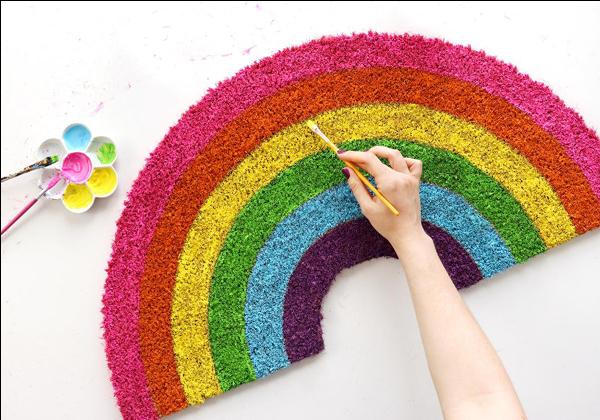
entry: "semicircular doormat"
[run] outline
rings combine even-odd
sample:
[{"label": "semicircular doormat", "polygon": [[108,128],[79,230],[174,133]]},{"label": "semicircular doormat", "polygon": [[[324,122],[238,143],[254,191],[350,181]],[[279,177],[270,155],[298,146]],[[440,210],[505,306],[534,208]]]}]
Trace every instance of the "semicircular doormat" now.
[{"label": "semicircular doormat", "polygon": [[362,217],[341,173],[342,164],[304,124],[310,118],[346,150],[361,150],[380,143],[400,150],[404,155],[424,161],[421,193],[423,222],[457,288],[469,286],[600,225],[600,141],[596,133],[545,86],[518,72],[514,67],[466,47],[418,36],[370,34],[324,38],[278,53],[247,68],[209,92],[201,101],[188,110],[155,150],[133,186],[120,219],[106,281],[103,311],[107,359],[121,412],[126,419],[156,419],[272,373],[323,349],[320,304],[338,272],[370,258],[393,255],[393,250]]}]

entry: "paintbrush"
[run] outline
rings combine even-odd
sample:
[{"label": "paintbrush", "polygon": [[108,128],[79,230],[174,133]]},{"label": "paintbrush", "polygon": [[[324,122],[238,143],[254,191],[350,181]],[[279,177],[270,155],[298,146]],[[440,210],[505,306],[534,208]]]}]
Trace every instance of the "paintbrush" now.
[{"label": "paintbrush", "polygon": [[58,155],[53,155],[45,158],[39,161],[28,166],[17,172],[1,178],[1,182],[5,182],[5,181],[16,177],[34,170],[46,167],[56,163],[59,159]]},{"label": "paintbrush", "polygon": [[[398,216],[399,212],[391,203],[360,171],[356,166],[349,162],[343,161],[349,168],[353,170],[362,183],[377,196],[382,203],[395,215]],[[338,151],[340,149],[322,132],[314,121],[308,120],[306,123],[308,127],[324,141],[332,150],[339,159]]]},{"label": "paintbrush", "polygon": [[39,199],[43,196],[61,180],[63,175],[59,172],[50,180],[47,186],[43,189],[39,195],[31,200],[11,221],[5,226],[1,229],[0,235],[2,235],[17,221],[32,207],[37,203]]}]

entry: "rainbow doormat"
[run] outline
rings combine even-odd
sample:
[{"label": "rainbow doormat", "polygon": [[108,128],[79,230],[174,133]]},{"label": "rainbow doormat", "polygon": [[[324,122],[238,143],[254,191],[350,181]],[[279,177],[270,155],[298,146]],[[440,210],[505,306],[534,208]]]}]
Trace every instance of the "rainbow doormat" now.
[{"label": "rainbow doormat", "polygon": [[434,39],[373,33],[320,39],[261,60],[218,86],[187,111],[152,154],[131,190],[120,220],[108,272],[103,308],[106,351],[115,392],[123,416],[128,419],[154,419],[177,411],[274,372],[323,349],[320,305],[334,278],[343,269],[372,258],[393,255],[393,250],[363,219],[341,173],[342,164],[304,124],[311,118],[336,142],[348,150],[366,149],[378,143],[397,148],[406,156],[423,160],[424,171],[421,193],[424,223],[457,287],[467,287],[600,225],[600,140],[581,118],[547,88],[486,54]]}]

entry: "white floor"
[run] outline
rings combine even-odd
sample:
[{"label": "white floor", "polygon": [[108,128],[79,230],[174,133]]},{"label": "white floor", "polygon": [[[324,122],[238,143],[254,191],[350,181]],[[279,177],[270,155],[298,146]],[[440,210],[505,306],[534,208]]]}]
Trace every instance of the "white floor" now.
[{"label": "white floor", "polygon": [[[50,137],[57,137],[70,122],[85,122],[96,135],[104,133],[118,142],[120,187],[115,196],[96,203],[90,212],[80,216],[67,213],[58,202],[44,202],[1,240],[1,419],[113,419],[119,417],[103,353],[100,306],[106,264],[117,219],[127,191],[147,157],[178,117],[210,87],[247,65],[278,50],[326,34],[359,32],[368,30],[419,33],[473,46],[514,64],[537,80],[548,84],[569,105],[577,109],[597,132],[600,126],[600,4],[507,4],[340,3],[300,4],[242,3],[194,4],[118,3],[106,4],[1,3],[1,169],[2,175],[32,160],[38,143]],[[432,419],[440,416],[401,268],[393,261],[374,261],[343,273],[327,298],[324,309],[327,351],[282,373],[238,389],[173,417],[180,419],[298,419],[315,418]],[[600,419],[600,260],[600,231],[595,231],[463,293],[465,298],[496,346],[515,383],[530,419]],[[2,225],[35,192],[36,174],[2,184]]]}]

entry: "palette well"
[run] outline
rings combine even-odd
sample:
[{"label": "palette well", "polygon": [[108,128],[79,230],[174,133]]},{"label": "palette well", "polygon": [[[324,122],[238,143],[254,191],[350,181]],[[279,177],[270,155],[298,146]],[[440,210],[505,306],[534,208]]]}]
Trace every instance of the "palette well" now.
[{"label": "palette well", "polygon": [[46,194],[47,198],[60,199],[66,209],[74,213],[83,213],[91,208],[96,198],[104,198],[113,194],[118,185],[118,176],[113,166],[117,158],[116,146],[112,140],[107,137],[92,137],[90,130],[84,124],[72,124],[64,130],[62,139],[48,139],[41,144],[38,150],[38,156],[56,155],[60,158],[56,163],[44,169],[40,181],[41,188],[60,171],[64,179]]},{"label": "palette well", "polygon": [[457,288],[468,287],[600,226],[600,140],[592,129],[545,86],[531,80],[511,66],[472,49],[418,36],[369,33],[325,38],[275,54],[247,68],[214,89],[188,111],[154,151],[133,186],[120,219],[109,264],[103,303],[106,354],[117,401],[125,419],[153,419],[168,415],[275,372],[323,350],[320,304],[339,271],[376,257],[393,257],[393,249],[365,221],[341,174],[342,164],[304,124],[311,118],[339,146],[347,150],[364,150],[381,143],[424,162],[421,195],[423,224]]}]

